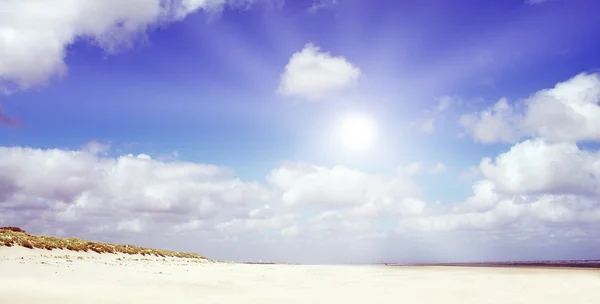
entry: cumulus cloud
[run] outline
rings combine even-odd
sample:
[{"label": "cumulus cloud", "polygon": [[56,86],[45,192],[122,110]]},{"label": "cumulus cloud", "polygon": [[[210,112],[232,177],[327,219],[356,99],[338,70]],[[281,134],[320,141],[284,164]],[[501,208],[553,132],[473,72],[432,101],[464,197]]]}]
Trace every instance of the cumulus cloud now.
[{"label": "cumulus cloud", "polygon": [[148,29],[181,19],[187,15],[199,10],[214,12],[221,10],[225,4],[240,2],[231,0],[81,0],[77,1],[65,0],[39,0],[35,1],[5,0],[0,2],[0,77],[0,89],[7,91],[14,89],[23,89],[46,83],[51,77],[64,75],[68,69],[65,62],[67,47],[79,39],[90,40],[110,53],[121,49],[130,47],[135,43],[144,39]]},{"label": "cumulus cloud", "polygon": [[524,138],[538,137],[553,141],[567,141],[574,142],[590,140],[595,141],[600,140],[600,111],[600,74],[595,74],[582,73],[566,81],[559,83],[553,88],[541,90],[518,104],[512,105],[504,98],[497,102],[494,106],[480,112],[461,116],[460,123],[465,130],[469,134],[477,141],[485,143],[494,143],[498,142],[515,143]]},{"label": "cumulus cloud", "polygon": [[417,214],[424,208],[424,202],[419,200],[420,190],[410,179],[366,173],[341,166],[326,167],[297,163],[286,163],[271,171],[264,186],[256,182],[244,182],[233,177],[230,169],[216,166],[182,162],[162,162],[144,154],[109,158],[100,156],[107,148],[94,141],[78,151],[52,149],[48,150],[28,148],[0,148],[0,178],[3,182],[0,194],[0,208],[21,213],[31,212],[61,224],[85,225],[89,230],[106,232],[109,227],[121,231],[140,231],[158,221],[174,222],[178,231],[191,230],[208,226],[225,231],[273,229],[288,229],[288,235],[299,228],[294,228],[295,212],[305,206],[314,206],[323,210],[335,209],[359,217],[390,217]]},{"label": "cumulus cloud", "polygon": [[141,231],[146,224],[170,222],[180,224],[193,220],[212,219],[227,219],[246,215],[248,209],[255,204],[264,204],[270,195],[259,183],[244,182],[232,176],[232,170],[218,166],[180,162],[165,163],[151,159],[148,155],[126,155],[115,158],[102,158],[89,149],[80,151],[48,150],[16,148],[0,148],[0,178],[3,182],[0,195],[0,208],[5,212],[12,210],[18,215],[31,213],[33,222],[43,220],[50,221],[61,227],[67,226],[77,230],[81,228],[105,232],[107,228],[126,231]]},{"label": "cumulus cloud", "polygon": [[522,118],[513,108],[506,99],[502,99],[493,106],[477,114],[464,115],[460,117],[460,125],[476,140],[484,143],[505,142],[515,142],[523,136],[520,128],[519,128]]},{"label": "cumulus cloud", "polygon": [[398,178],[391,178],[383,175],[371,174],[366,173],[341,166],[336,166],[331,168],[299,163],[288,163],[272,171],[267,178],[268,182],[282,193],[281,200],[282,204],[289,206],[315,204],[333,207],[346,206],[358,206],[370,203],[379,205],[389,203],[396,203],[403,197],[419,197],[420,193],[419,187],[408,179]]},{"label": "cumulus cloud", "polygon": [[[600,170],[599,152],[582,150],[572,143],[558,143],[537,139],[521,142],[493,159],[483,159],[479,167],[480,178],[473,183],[472,194],[463,201],[443,204],[427,202],[422,196],[421,188],[410,178],[423,169],[422,163],[407,164],[395,175],[369,173],[342,166],[327,167],[295,162],[284,163],[270,171],[263,182],[236,179],[232,169],[213,165],[174,161],[164,162],[144,154],[107,157],[104,153],[108,147],[97,142],[88,143],[80,150],[38,149],[16,147],[0,147],[0,223],[22,226],[34,232],[106,240],[197,251],[221,259],[281,259],[287,261],[369,261],[373,258],[438,258],[459,257],[480,258],[461,243],[462,239],[476,242],[479,251],[500,244],[521,247],[534,239],[563,244],[593,240],[600,232],[594,225],[600,218],[600,208],[597,177]],[[432,251],[456,247],[460,244],[465,250],[430,255]],[[373,246],[380,246],[382,251],[372,252]],[[399,244],[389,249],[386,244]]]},{"label": "cumulus cloud", "polygon": [[355,84],[358,80],[361,74],[361,70],[348,61],[346,58],[339,56],[333,56],[327,52],[321,51],[319,47],[312,44],[307,44],[302,50],[293,54],[286,66],[280,78],[280,83],[277,92],[282,95],[307,101],[320,101],[331,97]]},{"label": "cumulus cloud", "polygon": [[[477,114],[464,116],[461,121],[475,139],[485,142],[518,142],[509,149],[494,158],[484,158],[477,168],[470,168],[464,177],[474,181],[472,195],[460,202],[442,205],[428,204],[421,216],[399,219],[395,232],[401,235],[430,239],[443,242],[444,238],[459,239],[463,236],[470,240],[476,239],[481,248],[490,248],[492,243],[515,248],[536,243],[542,248],[553,248],[564,252],[569,245],[581,252],[587,251],[582,244],[597,241],[600,230],[593,223],[600,218],[600,200],[599,183],[600,154],[597,150],[583,149],[575,142],[596,139],[594,117],[599,97],[598,75],[592,74],[581,74],[550,89],[539,91],[518,105],[510,105],[504,98],[491,108]],[[535,259],[545,254],[540,251],[536,251]],[[578,253],[570,252],[571,258]]]},{"label": "cumulus cloud", "polygon": [[527,140],[514,146],[508,152],[500,154],[493,162],[490,158],[483,159],[480,165],[481,171],[486,178],[494,182],[500,191],[510,194],[563,194],[586,195],[600,195],[600,153],[580,150],[576,144],[570,143],[549,143],[542,139],[534,140]]},{"label": "cumulus cloud", "polygon": [[527,240],[542,240],[550,233],[562,236],[562,241],[568,241],[569,233],[575,230],[582,232],[581,237],[589,240],[598,239],[597,234],[600,230],[594,227],[594,222],[600,220],[600,205],[597,199],[568,195],[554,195],[548,194],[523,198],[518,196],[496,197],[488,197],[489,201],[473,198],[469,200],[470,206],[461,206],[450,212],[429,215],[417,218],[408,218],[400,221],[397,227],[397,232],[402,234],[477,231],[486,231],[490,234],[496,234],[505,241],[510,241],[515,233]]},{"label": "cumulus cloud", "polygon": [[500,154],[493,160],[486,158],[482,160],[479,169],[482,178],[474,183],[472,195],[464,201],[444,207],[429,206],[422,217],[404,219],[397,225],[397,232],[404,234],[419,233],[432,233],[486,230],[500,237],[517,233],[526,238],[534,238],[546,233],[556,234],[557,240],[565,241],[576,230],[579,238],[594,239],[599,231],[592,223],[600,219],[600,195],[599,191],[600,155],[599,151],[588,151],[579,149],[575,143],[551,143],[541,139],[525,141],[514,146],[508,151]]},{"label": "cumulus cloud", "polygon": [[[600,78],[598,74],[582,73],[549,89],[539,91],[517,104],[511,105],[506,99],[502,99],[492,107],[481,112],[461,117],[461,124],[474,139],[487,143],[502,142],[515,143],[511,148],[493,158],[484,158],[477,168],[471,168],[464,174],[463,179],[474,180],[471,196],[460,202],[440,205],[428,204],[420,216],[399,219],[395,231],[400,235],[439,240],[446,238],[459,239],[462,235],[470,240],[477,239],[481,247],[487,248],[493,243],[508,246],[541,243],[540,247],[558,249],[566,244],[582,249],[583,243],[597,241],[600,230],[593,223],[600,218],[600,151],[581,148],[576,142],[587,140],[597,141],[600,135],[598,131],[600,91]],[[537,252],[537,258],[543,253]]]}]

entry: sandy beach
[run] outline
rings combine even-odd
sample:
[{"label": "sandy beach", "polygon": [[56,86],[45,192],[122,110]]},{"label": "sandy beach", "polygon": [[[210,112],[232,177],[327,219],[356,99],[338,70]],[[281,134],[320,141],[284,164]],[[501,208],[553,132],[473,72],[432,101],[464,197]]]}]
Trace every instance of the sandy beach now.
[{"label": "sandy beach", "polygon": [[600,303],[600,270],[443,267],[330,266],[284,265],[255,265],[211,262],[207,260],[155,257],[60,250],[29,249],[18,247],[0,247],[0,303],[14,304],[33,303],[218,303],[462,303],[595,303]]}]

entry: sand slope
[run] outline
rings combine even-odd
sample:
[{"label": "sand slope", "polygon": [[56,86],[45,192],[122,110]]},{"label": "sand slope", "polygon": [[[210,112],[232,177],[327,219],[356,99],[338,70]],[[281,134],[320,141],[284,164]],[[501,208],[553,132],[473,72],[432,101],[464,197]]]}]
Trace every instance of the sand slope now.
[{"label": "sand slope", "polygon": [[14,304],[29,303],[174,303],[402,303],[546,303],[600,304],[600,273],[596,270],[435,267],[335,266],[263,265],[253,265],[218,263],[194,259],[146,257],[131,255],[121,255],[33,249],[18,247],[0,247],[0,303]]}]

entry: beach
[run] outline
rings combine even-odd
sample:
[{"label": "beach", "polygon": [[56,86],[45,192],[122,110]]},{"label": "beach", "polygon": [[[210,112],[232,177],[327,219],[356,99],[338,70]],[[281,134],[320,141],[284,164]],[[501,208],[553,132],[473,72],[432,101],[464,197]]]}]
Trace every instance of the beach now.
[{"label": "beach", "polygon": [[100,254],[93,252],[76,252],[65,250],[53,250],[31,249],[16,247],[0,247],[0,303],[14,304],[35,303],[205,303],[450,303],[595,303],[600,303],[600,271],[579,269],[450,267],[322,266],[237,264],[185,258],[166,258],[121,254]]}]

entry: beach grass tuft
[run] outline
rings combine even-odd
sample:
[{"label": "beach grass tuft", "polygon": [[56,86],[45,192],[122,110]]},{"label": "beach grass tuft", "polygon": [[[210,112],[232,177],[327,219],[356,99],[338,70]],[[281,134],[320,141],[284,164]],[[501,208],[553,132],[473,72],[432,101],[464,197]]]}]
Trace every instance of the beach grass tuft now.
[{"label": "beach grass tuft", "polygon": [[0,246],[20,246],[31,249],[35,248],[48,250],[61,249],[86,252],[91,251],[96,252],[101,254],[106,253],[119,253],[132,255],[139,254],[144,256],[171,257],[199,259],[207,259],[203,256],[195,253],[180,252],[174,251],[145,248],[137,246],[127,245],[120,245],[88,241],[75,238],[61,238],[50,236],[36,235],[30,234],[18,227],[0,227]]}]

